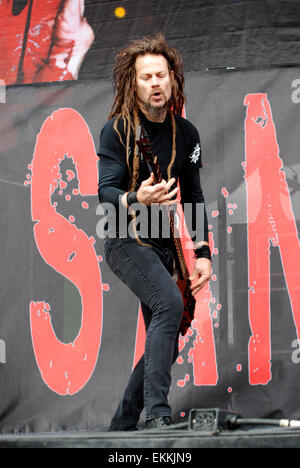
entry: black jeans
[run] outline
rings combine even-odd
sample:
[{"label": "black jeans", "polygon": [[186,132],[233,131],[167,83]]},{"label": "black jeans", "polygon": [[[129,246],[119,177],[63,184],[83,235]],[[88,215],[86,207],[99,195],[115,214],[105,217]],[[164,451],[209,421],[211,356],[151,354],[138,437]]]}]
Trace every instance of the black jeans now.
[{"label": "black jeans", "polygon": [[173,254],[171,248],[161,245],[157,242],[151,241],[151,247],[142,246],[134,239],[129,237],[124,239],[116,238],[105,238],[105,254],[106,260],[111,269],[133,292],[140,299],[147,334],[144,354],[134,369],[122,399],[111,422],[110,430],[129,430],[135,428],[144,407],[145,407],[145,420],[171,415],[171,409],[168,403],[168,395],[171,383],[171,367],[178,355],[178,342],[179,330],[183,309],[183,303],[181,294],[172,276],[173,262]]}]

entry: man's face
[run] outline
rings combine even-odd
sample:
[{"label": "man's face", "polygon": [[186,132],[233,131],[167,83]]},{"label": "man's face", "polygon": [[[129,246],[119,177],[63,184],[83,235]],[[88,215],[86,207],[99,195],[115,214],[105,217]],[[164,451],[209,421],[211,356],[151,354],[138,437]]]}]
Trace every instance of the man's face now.
[{"label": "man's face", "polygon": [[162,55],[146,54],[137,57],[135,64],[136,76],[136,89],[138,101],[141,108],[151,118],[151,115],[155,121],[160,115],[163,119],[166,115],[167,105],[171,97],[172,87],[173,72],[170,73],[167,60]]}]

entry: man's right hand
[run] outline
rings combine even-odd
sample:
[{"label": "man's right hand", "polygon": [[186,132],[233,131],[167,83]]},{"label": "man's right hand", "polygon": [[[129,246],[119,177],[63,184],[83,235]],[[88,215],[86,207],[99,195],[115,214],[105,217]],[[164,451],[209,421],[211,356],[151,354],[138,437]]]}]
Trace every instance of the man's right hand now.
[{"label": "man's right hand", "polygon": [[176,203],[176,200],[171,200],[178,192],[179,188],[177,187],[169,192],[172,186],[176,182],[176,178],[171,178],[167,183],[164,179],[160,183],[154,184],[155,179],[153,173],[151,173],[150,177],[142,182],[140,187],[137,192],[137,198],[139,202],[149,207],[152,204],[159,204],[170,205]]}]

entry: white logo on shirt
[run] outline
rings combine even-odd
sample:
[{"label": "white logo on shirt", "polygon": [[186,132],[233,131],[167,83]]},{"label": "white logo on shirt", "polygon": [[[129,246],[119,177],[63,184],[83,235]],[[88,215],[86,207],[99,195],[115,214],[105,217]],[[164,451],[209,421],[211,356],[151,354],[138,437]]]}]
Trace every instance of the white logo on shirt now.
[{"label": "white logo on shirt", "polygon": [[199,160],[201,153],[201,148],[199,143],[197,143],[192,154],[189,156],[192,162],[195,163]]}]

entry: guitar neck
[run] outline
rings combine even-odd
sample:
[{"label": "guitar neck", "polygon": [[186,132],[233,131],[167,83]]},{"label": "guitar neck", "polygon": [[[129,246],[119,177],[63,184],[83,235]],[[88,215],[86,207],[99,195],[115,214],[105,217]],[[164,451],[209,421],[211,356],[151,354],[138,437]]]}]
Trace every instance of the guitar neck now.
[{"label": "guitar neck", "polygon": [[[141,127],[140,135],[140,139],[136,141],[141,153],[151,168],[154,175],[155,182],[159,184],[162,180],[162,176],[161,174],[157,156],[153,154],[152,146],[148,136],[143,127]],[[189,278],[189,274],[188,269],[186,264],[179,234],[176,228],[174,220],[174,213],[168,209],[167,209],[169,216],[171,231],[174,244],[176,250],[178,267],[179,267],[182,278],[186,280]]]},{"label": "guitar neck", "polygon": [[157,157],[154,158],[156,158],[156,162],[150,161],[148,161],[154,175],[155,183],[160,183],[162,180],[162,176],[159,169],[157,161]]}]

